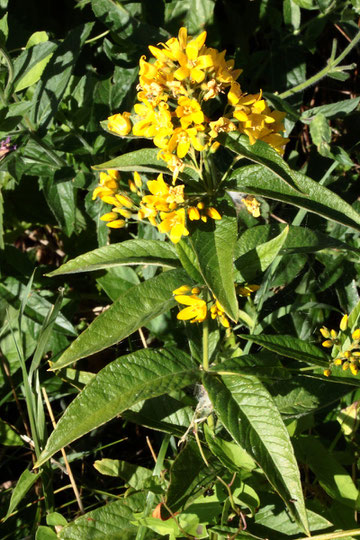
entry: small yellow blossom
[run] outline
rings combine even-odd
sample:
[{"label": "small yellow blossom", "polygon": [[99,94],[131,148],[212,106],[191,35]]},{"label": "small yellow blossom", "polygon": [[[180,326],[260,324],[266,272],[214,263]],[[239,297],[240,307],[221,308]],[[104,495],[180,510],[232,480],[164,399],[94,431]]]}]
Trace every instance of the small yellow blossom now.
[{"label": "small yellow blossom", "polygon": [[254,196],[250,195],[249,195],[242,199],[241,198],[241,202],[243,202],[247,210],[252,216],[256,218],[260,216],[260,204]]},{"label": "small yellow blossom", "polygon": [[178,320],[190,320],[191,323],[198,322],[202,322],[206,319],[207,313],[207,309],[206,302],[198,297],[197,295],[175,295],[175,300],[181,304],[188,306],[180,311],[177,315]]},{"label": "small yellow blossom", "polygon": [[343,315],[342,319],[341,319],[339,327],[341,331],[346,331],[348,326],[348,315],[346,314],[344,315]]},{"label": "small yellow blossom", "polygon": [[229,328],[230,326],[229,320],[227,318],[225,314],[225,311],[221,304],[220,304],[217,299],[211,308],[210,307],[211,318],[213,319],[218,318],[220,322],[225,328]]},{"label": "small yellow blossom", "polygon": [[331,374],[331,370],[329,369],[325,369],[323,372],[323,374],[327,377],[329,377]]},{"label": "small yellow blossom", "polygon": [[251,295],[251,293],[256,292],[260,287],[259,285],[253,284],[249,284],[251,285],[238,286],[237,288],[237,292],[239,295],[243,297],[247,297]]},{"label": "small yellow blossom", "polygon": [[360,340],[360,329],[356,329],[352,334],[352,339],[356,341]]},{"label": "small yellow blossom", "polygon": [[107,125],[109,130],[121,136],[125,136],[130,133],[132,128],[130,118],[130,112],[125,112],[121,114],[116,114],[108,118],[108,123]]}]

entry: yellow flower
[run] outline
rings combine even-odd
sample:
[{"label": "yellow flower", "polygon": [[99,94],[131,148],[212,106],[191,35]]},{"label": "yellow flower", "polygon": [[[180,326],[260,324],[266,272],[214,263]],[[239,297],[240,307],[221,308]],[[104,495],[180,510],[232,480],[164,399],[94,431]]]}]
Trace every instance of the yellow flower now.
[{"label": "yellow flower", "polygon": [[175,111],[178,118],[180,118],[181,128],[186,129],[192,123],[197,124],[201,124],[204,120],[204,115],[201,109],[200,105],[196,99],[191,99],[184,96],[179,98],[178,102],[178,106]]},{"label": "yellow flower", "polygon": [[360,340],[360,329],[356,329],[352,334],[352,338],[355,342],[356,341]]},{"label": "yellow flower", "polygon": [[99,186],[96,187],[93,193],[92,197],[93,201],[98,196],[101,200],[105,196],[110,196],[115,194],[118,188],[118,181],[120,177],[119,171],[115,170],[108,170],[105,172],[101,172],[99,179]]},{"label": "yellow flower", "polygon": [[252,285],[248,285],[240,286],[237,287],[237,292],[240,296],[245,297],[246,297],[250,296],[252,292],[256,292],[260,287],[259,285],[253,284]]},{"label": "yellow flower", "polygon": [[191,221],[198,220],[200,219],[200,213],[197,207],[192,206],[187,209],[188,216]]},{"label": "yellow flower", "polygon": [[113,132],[121,136],[126,136],[131,130],[130,112],[125,112],[121,114],[116,114],[108,118],[108,129]]},{"label": "yellow flower", "polygon": [[198,151],[202,151],[204,147],[200,142],[197,137],[199,126],[194,127],[186,129],[180,128],[176,128],[173,133],[168,144],[167,148],[171,153],[176,149],[177,156],[181,159],[187,154],[189,150],[191,145]]},{"label": "yellow flower", "polygon": [[229,328],[230,324],[225,314],[225,311],[221,304],[220,304],[217,299],[211,308],[210,307],[211,318],[213,319],[218,318],[220,322],[225,328]]},{"label": "yellow flower", "polygon": [[247,210],[252,216],[256,218],[260,216],[260,204],[254,196],[250,195],[249,195],[242,199],[241,198],[241,202],[243,202]]},{"label": "yellow flower", "polygon": [[331,374],[331,370],[329,369],[325,369],[323,372],[323,374],[327,377],[329,377]]},{"label": "yellow flower", "polygon": [[190,320],[191,323],[199,322],[203,322],[206,318],[207,314],[207,309],[206,302],[195,295],[175,295],[175,300],[181,304],[188,306],[180,311],[177,315],[177,319],[182,320]]},{"label": "yellow flower", "polygon": [[171,212],[160,212],[161,223],[158,226],[158,230],[163,233],[169,233],[170,239],[173,243],[178,243],[182,236],[188,236],[190,232],[186,229],[185,220],[185,208],[180,208],[179,210],[175,210]]},{"label": "yellow flower", "polygon": [[205,211],[206,215],[210,217],[211,219],[216,220],[221,220],[222,218],[218,211],[215,208],[211,207],[207,207]]},{"label": "yellow flower", "polygon": [[172,294],[175,295],[183,295],[191,291],[191,287],[188,285],[183,285],[178,288],[172,291]]}]

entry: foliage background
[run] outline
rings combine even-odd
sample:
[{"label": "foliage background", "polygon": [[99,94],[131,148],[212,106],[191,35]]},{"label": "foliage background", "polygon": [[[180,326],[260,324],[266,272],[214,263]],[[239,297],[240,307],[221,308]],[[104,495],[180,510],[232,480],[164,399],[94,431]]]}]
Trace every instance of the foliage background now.
[{"label": "foliage background", "polygon": [[[358,109],[357,47],[346,56],[347,68],[330,70],[327,77],[307,86],[306,81],[326,66],[336,39],[339,55],[356,35],[360,8],[358,1],[304,0],[187,0],[127,2],[104,0],[63,1],[61,7],[48,2],[27,3],[2,0],[0,28],[1,80],[0,138],[10,137],[17,148],[3,158],[0,164],[0,223],[1,277],[0,290],[1,406],[0,441],[3,445],[1,508],[5,516],[13,488],[21,473],[31,465],[31,446],[18,436],[29,434],[21,360],[13,336],[19,340],[29,364],[39,344],[44,319],[62,287],[63,304],[41,353],[54,362],[68,345],[112,301],[131,286],[154,275],[152,266],[138,271],[126,266],[105,271],[48,278],[47,274],[66,261],[109,242],[109,230],[99,218],[104,212],[104,203],[92,201],[92,191],[99,181],[92,167],[121,154],[142,148],[144,142],[116,138],[102,129],[99,123],[111,114],[130,109],[135,101],[139,56],[149,53],[147,47],[176,34],[182,25],[194,36],[206,28],[208,44],[226,52],[244,72],[239,79],[244,90],[255,93],[261,88],[274,106],[288,112],[286,127],[291,137],[284,157],[292,168],[324,183],[359,212],[358,187],[360,117]],[[358,401],[358,380],[328,384],[303,379],[303,374],[285,384],[276,378],[268,385],[292,436],[305,435],[295,443],[308,507],[330,521],[336,529],[355,529],[358,503],[358,436],[355,428],[345,437],[336,420],[341,409]],[[349,249],[323,249],[312,254],[301,251],[284,254],[271,280],[267,299],[262,306],[261,319],[269,321],[271,333],[286,334],[317,344],[321,343],[320,326],[337,327],[342,313],[348,313],[358,305],[359,232],[307,212],[302,225],[348,244]],[[131,410],[73,443],[67,453],[86,513],[118,498],[128,488],[127,473],[113,477],[99,474],[93,466],[95,459],[112,458],[153,469],[153,461],[146,436],[158,454],[164,434],[153,429],[162,418],[155,410],[166,410],[172,398],[194,407],[197,398],[180,390],[149,408],[147,419]],[[44,361],[36,372],[40,385],[45,387],[57,419],[90,376],[118,357],[141,348],[141,337],[137,332],[119,344],[78,362],[84,380],[72,382],[76,375],[69,369],[54,376]],[[51,534],[38,526],[47,526],[40,487],[36,484],[20,502],[15,514],[0,525],[2,539]],[[301,533],[288,524],[270,524],[265,511],[287,517],[283,507],[265,487],[260,496],[263,518],[249,518],[251,533],[268,538],[296,538]],[[70,482],[63,474],[63,458],[56,459],[61,468],[54,468],[53,489],[56,510],[69,522],[75,519],[79,510],[71,489],[61,489]],[[184,333],[173,334],[175,316],[172,312],[153,321],[143,330],[150,346],[183,344]],[[294,221],[298,209],[275,201],[263,200],[263,224]],[[150,227],[111,231],[111,243],[133,238],[156,238]],[[337,103],[351,99],[351,106],[337,105],[332,113],[305,113],[315,107]],[[242,209],[239,214],[240,232],[259,224]],[[185,407],[180,417],[168,423],[183,426],[190,411]],[[179,451],[173,438],[167,456],[171,462]],[[298,371],[297,361],[287,360],[286,369]],[[292,95],[286,91],[303,83],[305,89]],[[27,288],[35,267],[31,296],[27,301]],[[336,466],[343,482],[333,484]],[[22,312],[21,332],[18,328],[19,308]],[[263,281],[264,272],[253,276]]]}]

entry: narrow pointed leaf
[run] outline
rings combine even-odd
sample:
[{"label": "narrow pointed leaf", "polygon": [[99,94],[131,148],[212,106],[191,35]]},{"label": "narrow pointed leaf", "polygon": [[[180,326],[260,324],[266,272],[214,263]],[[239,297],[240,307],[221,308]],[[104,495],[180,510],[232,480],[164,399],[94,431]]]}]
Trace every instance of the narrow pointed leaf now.
[{"label": "narrow pointed leaf", "polygon": [[271,171],[262,166],[256,165],[251,165],[237,169],[229,176],[226,188],[229,191],[237,191],[257,195],[291,204],[305,209],[326,218],[357,230],[360,230],[360,214],[355,211],[351,206],[330,190],[298,172],[292,174],[296,179],[297,185],[302,189],[303,193],[297,192],[283,182]]},{"label": "narrow pointed leaf", "polygon": [[140,511],[145,506],[145,495],[142,493],[135,493],[125,498],[106,504],[79,517],[61,529],[57,536],[62,540],[119,540],[134,540],[138,527],[132,524],[134,512]]},{"label": "narrow pointed leaf", "polygon": [[168,243],[161,242],[157,240],[151,240],[135,239],[125,241],[121,243],[106,246],[96,249],[69,261],[48,275],[52,277],[61,274],[66,274],[93,271],[123,265],[135,265],[140,264],[164,266],[165,267],[174,267],[179,266],[177,255],[172,245]]},{"label": "narrow pointed leaf", "polygon": [[40,473],[35,474],[26,469],[21,475],[15,487],[12,492],[8,510],[4,520],[8,518],[18,505],[25,496],[29,490],[36,481],[40,475]]},{"label": "narrow pointed leaf", "polygon": [[[104,171],[110,169],[132,172],[136,171],[140,173],[158,173],[172,174],[163,160],[158,158],[159,149],[154,148],[146,148],[121,155],[107,162],[93,166],[93,169],[97,171]],[[185,180],[197,177],[196,173],[190,168],[185,168],[185,170],[179,174],[179,177]]]},{"label": "narrow pointed leaf", "polygon": [[196,230],[189,239],[198,260],[199,268],[205,282],[213,294],[223,307],[228,315],[232,320],[236,321],[238,317],[238,308],[234,284],[234,267],[233,260],[237,234],[237,227],[236,218],[224,215],[221,220],[213,222],[209,220],[206,224],[199,224]]},{"label": "narrow pointed leaf", "polygon": [[265,348],[283,356],[308,363],[312,365],[317,365],[323,367],[328,367],[329,357],[330,356],[316,346],[308,342],[292,336],[284,335],[268,335],[264,334],[260,335],[250,335],[242,334],[239,336],[244,339],[249,340]]},{"label": "narrow pointed leaf", "polygon": [[264,243],[259,244],[253,249],[246,253],[245,253],[236,260],[235,265],[237,269],[237,280],[252,281],[257,274],[266,270],[277,256],[284,244],[288,235],[289,227],[285,227],[283,231],[276,237]]},{"label": "narrow pointed leaf", "polygon": [[62,368],[80,359],[111,346],[128,336],[157,316],[171,309],[176,304],[171,291],[187,282],[188,276],[183,270],[178,269],[165,272],[125,291],[110,307],[96,318],[92,323],[70,346],[53,366],[53,370]]},{"label": "narrow pointed leaf", "polygon": [[[284,243],[281,249],[281,253],[310,253],[325,249],[349,250],[357,251],[352,246],[318,231],[303,227],[290,225],[288,234]],[[260,244],[267,242],[279,234],[287,225],[280,223],[271,223],[273,224],[259,225],[245,230],[237,242],[236,249],[236,258],[255,248]]]},{"label": "narrow pointed leaf", "polygon": [[288,184],[289,189],[295,194],[299,191],[302,191],[301,187],[297,184],[294,173],[276,150],[266,143],[260,140],[256,141],[256,143],[251,145],[248,137],[244,135],[234,132],[226,134],[221,134],[219,138],[220,142],[239,156],[244,157],[252,161],[265,167],[274,174],[284,183]]},{"label": "narrow pointed leaf", "polygon": [[279,412],[271,396],[259,380],[251,375],[235,376],[227,375],[220,377],[205,374],[204,385],[213,404],[216,413],[224,426],[236,442],[249,453],[262,469],[270,482],[283,499],[292,515],[302,527],[304,531],[308,533],[308,525],[298,466],[295,457],[288,432],[282,420]]},{"label": "narrow pointed leaf", "polygon": [[95,428],[115,417],[139,402],[183,387],[196,381],[198,374],[198,368],[186,353],[170,348],[166,350],[144,349],[119,358],[101,370],[96,376],[81,392],[68,407],[49,438],[46,446],[39,459],[39,464],[46,462],[54,453]]}]

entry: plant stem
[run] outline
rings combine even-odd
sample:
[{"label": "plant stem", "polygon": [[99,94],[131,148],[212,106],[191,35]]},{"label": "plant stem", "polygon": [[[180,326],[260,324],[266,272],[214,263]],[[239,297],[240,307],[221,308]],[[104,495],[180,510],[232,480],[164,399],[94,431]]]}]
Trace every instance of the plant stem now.
[{"label": "plant stem", "polygon": [[11,59],[6,50],[1,47],[0,48],[0,52],[3,56],[7,64],[8,70],[8,78],[4,91],[4,98],[5,104],[7,104],[9,91],[10,86],[13,80],[14,73],[13,66]]},{"label": "plant stem", "polygon": [[[163,467],[165,457],[170,440],[170,435],[166,434],[163,439],[158,455],[157,459],[156,464],[153,471],[153,476],[157,476],[160,477],[160,474]],[[144,517],[147,517],[153,504],[155,495],[153,492],[149,492],[146,499],[146,503],[144,511]],[[141,525],[138,530],[135,540],[143,540],[145,536],[147,529],[146,525]]]},{"label": "plant stem", "polygon": [[315,84],[324,77],[338,65],[356,45],[360,39],[360,31],[339,56],[335,60],[331,55],[327,65],[321,70],[316,74],[311,77],[306,81],[297,85],[294,87],[278,95],[280,98],[285,99],[292,95],[305,89]]},{"label": "plant stem", "polygon": [[209,367],[209,352],[208,348],[209,338],[209,322],[206,318],[203,322],[202,344],[203,352],[203,367],[204,371],[208,371]]}]

